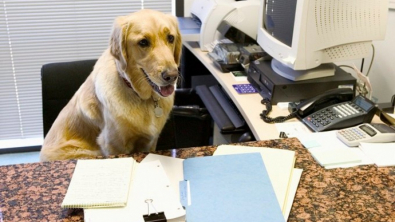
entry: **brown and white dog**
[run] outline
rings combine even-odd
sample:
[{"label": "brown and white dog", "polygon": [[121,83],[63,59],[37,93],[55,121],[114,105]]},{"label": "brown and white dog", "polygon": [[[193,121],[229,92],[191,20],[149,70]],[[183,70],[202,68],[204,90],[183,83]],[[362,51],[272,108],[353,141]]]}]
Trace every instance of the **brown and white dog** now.
[{"label": "brown and white dog", "polygon": [[46,161],[66,159],[89,158],[100,155],[128,154],[134,152],[155,150],[159,134],[163,128],[173,106],[175,86],[178,76],[178,68],[180,61],[182,43],[177,21],[174,16],[151,10],[142,10],[126,16],[117,17],[114,23],[109,47],[104,52],[98,60],[92,72],[73,97],[60,113],[46,136],[40,155],[41,161]]}]

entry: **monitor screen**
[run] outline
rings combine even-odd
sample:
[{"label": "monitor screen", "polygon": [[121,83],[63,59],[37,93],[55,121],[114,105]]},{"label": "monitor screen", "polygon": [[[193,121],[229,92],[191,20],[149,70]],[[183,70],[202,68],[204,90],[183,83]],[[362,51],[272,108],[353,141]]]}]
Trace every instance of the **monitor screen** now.
[{"label": "monitor screen", "polygon": [[265,51],[273,57],[272,67],[275,72],[284,77],[295,81],[330,76],[334,75],[335,69],[334,62],[347,61],[367,57],[371,51],[372,40],[381,40],[385,37],[388,9],[388,0],[273,0],[261,0],[260,17],[258,21],[257,42]]},{"label": "monitor screen", "polygon": [[266,31],[279,41],[286,45],[290,47],[292,46],[292,41],[295,18],[296,6],[296,1],[282,0],[276,0],[274,1],[268,1],[264,9],[266,16],[263,16],[264,23],[264,27]]}]

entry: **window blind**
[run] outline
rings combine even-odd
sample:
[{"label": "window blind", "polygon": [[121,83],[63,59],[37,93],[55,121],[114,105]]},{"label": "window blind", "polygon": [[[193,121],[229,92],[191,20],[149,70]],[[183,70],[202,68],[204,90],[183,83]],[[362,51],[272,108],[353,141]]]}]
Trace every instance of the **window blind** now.
[{"label": "window blind", "polygon": [[6,0],[0,2],[0,131],[0,148],[7,146],[21,146],[17,144],[10,145],[10,141],[20,142],[35,141],[28,145],[41,145],[43,136],[41,89],[41,68],[43,64],[89,59],[97,59],[107,47],[113,22],[115,17],[128,14],[144,8],[154,9],[170,14],[172,10],[171,0],[98,0],[94,1],[82,0],[65,1],[31,0]]}]

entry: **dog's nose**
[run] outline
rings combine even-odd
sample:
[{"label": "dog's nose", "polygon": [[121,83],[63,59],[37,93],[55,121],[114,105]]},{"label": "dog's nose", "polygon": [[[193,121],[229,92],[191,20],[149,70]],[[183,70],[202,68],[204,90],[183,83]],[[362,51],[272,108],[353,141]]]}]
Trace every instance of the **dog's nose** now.
[{"label": "dog's nose", "polygon": [[171,72],[165,71],[164,70],[161,74],[163,79],[167,82],[172,82],[176,80],[178,75],[179,74]]}]

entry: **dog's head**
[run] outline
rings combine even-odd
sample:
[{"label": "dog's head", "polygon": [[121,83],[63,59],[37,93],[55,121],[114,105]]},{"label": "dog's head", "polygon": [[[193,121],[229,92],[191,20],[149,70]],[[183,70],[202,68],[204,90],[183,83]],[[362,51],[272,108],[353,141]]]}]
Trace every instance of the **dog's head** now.
[{"label": "dog's head", "polygon": [[143,99],[151,98],[153,91],[163,97],[167,97],[173,94],[178,75],[178,68],[180,61],[182,43],[177,21],[174,16],[151,10],[142,10],[126,16],[117,17],[114,24],[110,42],[110,50],[112,55],[116,58],[118,68],[122,77],[128,81],[139,96]]}]

